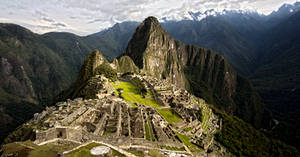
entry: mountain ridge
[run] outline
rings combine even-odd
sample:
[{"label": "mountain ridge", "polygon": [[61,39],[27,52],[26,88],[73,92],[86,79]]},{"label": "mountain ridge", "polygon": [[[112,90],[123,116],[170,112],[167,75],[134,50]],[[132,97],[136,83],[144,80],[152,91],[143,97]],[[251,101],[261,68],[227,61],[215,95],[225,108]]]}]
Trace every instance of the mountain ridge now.
[{"label": "mountain ridge", "polygon": [[[160,79],[168,79],[177,86],[194,92],[196,96],[204,97],[206,101],[214,104],[228,113],[237,115],[246,121],[251,123],[260,128],[263,113],[264,113],[263,105],[259,96],[254,90],[248,81],[241,77],[232,69],[230,64],[225,61],[224,57],[220,56],[209,50],[202,49],[191,45],[185,45],[179,41],[173,40],[171,36],[160,26],[158,20],[153,17],[148,17],[143,23],[139,25],[135,33],[131,39],[123,56],[129,55],[135,63],[146,75],[150,75]],[[245,89],[239,87],[243,85],[249,90],[250,98],[246,101],[247,97],[245,97],[241,94]],[[145,33],[144,29],[149,30]]]},{"label": "mountain ridge", "polygon": [[[43,112],[35,115],[35,117],[10,134],[6,140],[6,144],[2,147],[3,155],[14,154],[37,155],[57,156],[57,154],[63,154],[67,156],[86,155],[90,153],[90,150],[100,144],[113,149],[113,153],[106,156],[113,156],[115,152],[119,152],[118,156],[139,156],[143,155],[156,156],[159,154],[168,156],[176,154],[182,156],[205,156],[209,155],[226,156],[251,156],[254,154],[257,156],[294,156],[300,154],[296,149],[285,144],[267,137],[259,131],[255,130],[252,126],[233,116],[230,116],[223,112],[209,105],[203,100],[194,96],[183,89],[178,88],[173,84],[165,80],[160,80],[150,76],[144,75],[125,73],[121,73],[117,79],[107,78],[105,74],[98,75],[93,69],[97,69],[103,65],[101,64],[97,67],[97,63],[106,62],[99,51],[92,51],[86,59],[80,71],[91,70],[93,74],[87,78],[79,73],[77,80],[85,80],[98,88],[89,88],[93,94],[89,95],[85,87],[90,86],[83,82],[74,81],[77,86],[86,86],[83,88],[78,88],[78,93],[86,93],[81,98],[69,99],[65,101],[59,102],[54,106],[46,108]],[[147,91],[146,97],[139,92],[139,88],[143,88]],[[110,68],[115,68],[111,63]],[[95,68],[89,66],[95,64]],[[20,149],[12,149],[17,146]],[[135,99],[130,99],[133,95]],[[52,149],[44,150],[49,147]]]},{"label": "mountain ridge", "polygon": [[[1,59],[4,59],[1,62],[1,69],[5,70],[0,72],[6,71],[10,69],[8,65],[12,65],[13,71],[18,72],[18,76],[8,77],[11,78],[17,78],[11,80],[18,80],[14,82],[22,82],[17,79],[27,80],[24,78],[20,77],[22,73],[21,66],[23,66],[24,70],[32,83],[36,85],[35,81],[46,80],[49,78],[58,84],[62,83],[60,80],[63,80],[63,82],[66,86],[70,85],[79,71],[81,63],[83,63],[83,58],[90,52],[94,49],[99,48],[103,55],[111,61],[114,57],[118,56],[124,51],[132,33],[135,31],[135,27],[139,24],[136,22],[129,22],[126,28],[121,22],[114,28],[106,30],[107,34],[101,33],[99,40],[93,35],[93,37],[78,37],[69,34],[64,37],[64,33],[59,32],[55,33],[51,33],[42,35],[42,38],[35,38],[41,35],[37,34],[31,35],[31,33],[28,34],[28,29],[20,33],[18,30],[24,29],[20,27],[11,33],[10,31],[11,39],[9,40],[1,40],[2,47],[8,41],[13,43],[8,50],[11,57],[3,56],[3,51],[1,51]],[[23,43],[21,42],[28,39],[28,38],[32,39],[36,42],[40,43],[41,41],[45,41],[46,43],[43,42],[42,45],[46,45],[47,51],[55,51],[47,54],[53,54],[58,53],[60,58],[65,62],[69,64],[65,65],[63,62],[58,63],[66,67],[71,67],[71,70],[68,70],[68,72],[62,72],[64,76],[60,78],[66,77],[71,79],[64,80],[65,79],[52,79],[57,77],[55,73],[42,77],[36,77],[36,79],[30,79],[35,74],[30,69],[26,59],[24,62],[23,58],[27,58],[31,55],[23,56],[19,56],[16,62],[15,60],[16,52],[11,48],[19,46]],[[53,97],[46,94],[33,94],[40,98],[38,99],[40,100],[32,99],[30,95],[26,101],[20,101],[25,99],[14,94],[9,93],[15,90],[8,86],[0,91],[1,95],[1,114],[3,113],[5,121],[5,126],[9,122],[8,126],[13,128],[17,126],[10,125],[13,123],[11,115],[14,115],[13,111],[18,111],[17,107],[24,106],[28,107],[33,105],[34,107],[25,110],[28,111],[39,108],[39,110],[42,109],[40,105],[36,106],[37,101],[39,101],[43,104],[47,104],[49,97]],[[209,43],[211,46],[199,43],[191,43],[193,44],[208,48],[214,48],[218,53],[223,54],[227,53],[234,54],[233,51],[238,52],[248,53],[247,49],[257,49],[254,45],[263,43],[258,42],[254,42],[246,40],[247,44],[243,44],[241,48],[235,49],[234,45],[227,45],[218,47],[220,44],[220,42],[211,42]],[[228,32],[235,34],[238,32],[239,35],[251,32],[254,36],[258,30],[247,27],[247,29],[241,29],[239,24],[241,20],[233,20],[238,18],[233,18],[228,16],[229,19],[225,19],[226,25],[234,23],[238,25],[233,25],[229,27],[224,27],[220,29],[229,30]],[[192,21],[182,21],[182,23],[186,22],[188,24],[179,27],[175,27],[175,33],[171,33],[172,36],[178,32],[182,32],[184,28],[191,31],[186,31],[185,35],[193,37],[198,37],[202,38],[203,33],[197,29],[194,29],[195,23]],[[274,95],[279,98],[286,93],[291,93],[295,96],[292,100],[297,100],[297,93],[299,90],[290,88],[292,89],[287,89],[288,92],[284,93],[270,93],[264,96],[271,98],[269,100],[273,99]],[[28,90],[29,91],[30,87],[28,81],[26,81],[23,83],[14,83],[15,85],[19,84],[18,87],[20,93],[31,93],[33,92],[20,92]],[[247,60],[248,56],[238,54],[240,56],[233,60],[241,60],[248,65],[252,64],[251,59]],[[48,91],[43,89],[47,86],[42,86],[40,81],[38,88],[33,87],[34,91],[38,93],[38,91]],[[249,73],[251,74],[251,68],[244,66],[242,67],[247,67],[246,69],[242,68],[238,72],[244,71],[248,74],[242,74],[247,77]],[[40,61],[36,58],[31,58],[30,63],[34,63],[33,66],[38,66]],[[40,72],[47,72],[47,66],[43,65],[43,68],[35,68],[35,71]],[[20,116],[21,114],[17,116],[17,124],[21,124],[24,119]],[[237,71],[237,66],[234,66],[233,61],[229,57],[225,57]],[[162,24],[164,28],[169,32],[173,32],[166,25]],[[254,25],[261,27],[260,23],[261,19],[255,19],[259,21]],[[36,110],[30,113],[26,119],[30,118],[32,114],[39,111]],[[241,23],[251,26],[254,23],[249,23],[245,21]],[[286,54],[292,54],[291,52],[296,52],[297,49],[292,49]],[[284,19],[295,13],[289,13],[283,17]],[[35,52],[38,57],[40,53],[40,47]],[[294,82],[289,80],[279,84],[283,85],[288,82],[289,83]],[[213,41],[213,38],[205,38],[206,41]],[[259,53],[253,55],[260,56],[264,53],[256,51]],[[244,41],[244,37],[236,39],[238,41]],[[133,67],[129,69],[137,69],[131,63],[128,65]],[[290,118],[286,117],[289,121],[295,121],[294,118]],[[185,40],[179,36],[175,38],[183,41]],[[42,57],[43,59],[48,58],[52,58],[47,55]],[[286,68],[280,71],[286,71],[288,72],[292,70],[292,69],[287,70]],[[261,68],[261,71],[267,70],[271,68]],[[275,108],[281,108],[285,106],[280,105],[279,106],[275,106]],[[222,38],[222,40],[227,41],[232,41],[227,39],[229,38]],[[260,38],[256,39],[255,35],[254,37],[255,41],[260,41]],[[294,76],[293,74],[288,74],[288,78]],[[0,31],[1,35],[5,32],[3,29]],[[3,75],[2,79],[4,78],[8,78],[7,75]],[[268,24],[267,29],[269,29],[269,27],[274,24]],[[276,67],[281,67],[279,61]],[[52,66],[51,70],[55,70],[57,68]],[[255,84],[256,89],[260,89],[256,83]],[[13,98],[18,98],[18,101],[13,101]],[[181,25],[181,23],[174,23],[174,25]],[[282,124],[286,121],[284,117],[284,121],[278,123]],[[88,41],[84,40],[88,38],[93,38]],[[64,70],[69,68],[63,68],[58,71]],[[241,17],[244,19],[248,19],[247,15],[246,17]],[[90,43],[98,43],[91,46]],[[293,53],[292,56],[296,56],[298,54]],[[53,91],[58,90],[55,86]],[[122,62],[123,67],[127,65]],[[259,36],[266,36],[264,33]],[[281,55],[282,58],[285,58],[285,55]],[[125,57],[123,61],[129,59]],[[236,65],[241,65],[238,61]],[[291,57],[292,60],[296,58],[296,57]],[[236,35],[233,35],[233,38],[236,38]],[[19,38],[23,40],[22,40],[14,40]],[[223,51],[229,49],[232,51]],[[278,22],[282,20],[274,20]],[[121,33],[118,31],[126,31]],[[189,41],[185,41],[185,43],[189,43]],[[25,52],[25,48],[21,50]],[[228,34],[223,34],[228,37]],[[291,108],[291,105],[285,105],[288,106]],[[247,63],[249,60],[251,64]],[[124,34],[120,36],[118,34]],[[27,47],[31,47],[28,44]],[[26,49],[27,52],[31,52]],[[289,60],[287,56],[286,60]],[[11,108],[7,107],[11,105]],[[20,109],[20,111],[24,110],[24,109]],[[110,57],[111,53],[113,55]],[[295,78],[290,78],[293,80]],[[296,92],[291,92],[294,90]],[[31,104],[33,102],[36,104]],[[6,91],[9,89],[9,92]],[[288,94],[285,97],[290,95]],[[122,46],[115,46],[120,45]]]}]

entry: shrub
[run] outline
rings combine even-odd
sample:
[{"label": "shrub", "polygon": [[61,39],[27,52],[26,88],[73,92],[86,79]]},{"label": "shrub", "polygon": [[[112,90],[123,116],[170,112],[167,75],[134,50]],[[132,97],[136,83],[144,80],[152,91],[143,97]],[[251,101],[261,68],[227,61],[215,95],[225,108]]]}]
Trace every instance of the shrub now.
[{"label": "shrub", "polygon": [[115,70],[107,63],[104,63],[102,64],[95,69],[94,74],[95,75],[103,75],[107,78],[113,81],[115,81],[117,78],[117,74]]}]

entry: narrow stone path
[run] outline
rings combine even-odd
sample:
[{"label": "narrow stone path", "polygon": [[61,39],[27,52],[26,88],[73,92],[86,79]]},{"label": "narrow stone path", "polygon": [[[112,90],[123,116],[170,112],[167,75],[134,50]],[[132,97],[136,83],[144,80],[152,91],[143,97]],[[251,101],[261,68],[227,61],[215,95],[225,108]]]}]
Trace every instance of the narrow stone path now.
[{"label": "narrow stone path", "polygon": [[132,145],[128,146],[120,146],[120,148],[127,149],[134,148],[138,148],[150,150],[155,150],[153,149],[159,150],[163,152],[172,152],[186,154],[190,154],[191,156],[191,154],[185,151],[181,151],[171,150],[158,148],[146,146],[138,145]]},{"label": "narrow stone path", "polygon": [[60,141],[67,141],[79,144],[83,144],[77,141],[66,139],[55,138],[47,141],[45,141],[41,143],[37,144],[39,146],[54,142],[62,140]]}]

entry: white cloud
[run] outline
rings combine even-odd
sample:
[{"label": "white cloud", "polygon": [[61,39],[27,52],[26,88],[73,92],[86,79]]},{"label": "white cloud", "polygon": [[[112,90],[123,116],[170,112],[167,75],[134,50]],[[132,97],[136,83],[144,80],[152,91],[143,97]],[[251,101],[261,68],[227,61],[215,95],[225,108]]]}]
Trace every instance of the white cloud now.
[{"label": "white cloud", "polygon": [[255,10],[267,14],[276,9],[284,3],[292,3],[297,0],[107,0],[49,0],[45,1],[37,0],[0,0],[0,22],[10,22],[19,24],[25,26],[34,31],[39,33],[43,33],[51,31],[67,31],[82,35],[94,33],[111,26],[117,22],[128,21],[141,21],[148,16],[155,16],[159,18],[167,17],[170,19],[179,19],[190,18],[188,12],[191,11],[195,12],[200,11],[204,11],[210,9],[214,9],[221,12],[223,9],[236,10],[240,9],[245,10]]}]

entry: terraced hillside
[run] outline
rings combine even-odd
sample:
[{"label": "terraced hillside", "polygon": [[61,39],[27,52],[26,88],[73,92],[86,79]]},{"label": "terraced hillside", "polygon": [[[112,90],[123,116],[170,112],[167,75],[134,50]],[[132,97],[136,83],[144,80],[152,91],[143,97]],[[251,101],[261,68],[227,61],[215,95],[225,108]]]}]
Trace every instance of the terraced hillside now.
[{"label": "terraced hillside", "polygon": [[[33,119],[24,124],[5,139],[6,145],[2,146],[3,156],[15,155],[22,156],[43,156],[50,157],[59,155],[70,156],[94,156],[90,153],[99,146],[105,146],[109,151],[107,156],[170,156],[174,155],[183,156],[205,156],[209,155],[224,156],[250,156],[254,154],[258,156],[271,156],[276,154],[280,156],[294,156],[299,154],[296,149],[278,141],[268,138],[248,124],[237,118],[230,116],[214,108],[203,100],[194,96],[184,89],[179,88],[167,80],[160,80],[151,76],[129,73],[118,73],[116,65],[107,65],[117,77],[110,77],[105,73],[99,74],[95,72],[103,64],[98,64],[90,73],[86,79],[78,78],[82,84],[75,84],[66,93],[73,93],[68,97],[76,97],[62,101],[38,114],[35,114]],[[85,63],[106,63],[100,56],[99,52],[93,52],[87,59]],[[82,71],[87,70],[89,66],[94,64],[84,64]],[[75,86],[80,88],[74,90]]]},{"label": "terraced hillside", "polygon": [[[146,152],[146,150],[154,150],[162,155],[171,152],[188,156],[193,155],[206,155],[208,147],[221,148],[213,152],[222,155],[230,155],[228,151],[213,139],[213,133],[218,130],[220,122],[217,117],[211,116],[205,119],[206,130],[202,129],[200,118],[198,113],[201,108],[206,105],[204,101],[191,95],[185,90],[177,88],[166,82],[154,83],[158,80],[148,77],[142,77],[138,75],[128,75],[115,81],[112,81],[100,75],[93,76],[98,78],[99,83],[103,84],[103,87],[97,91],[96,99],[86,99],[78,98],[64,102],[58,102],[55,106],[51,107],[39,114],[35,115],[35,118],[28,122],[22,127],[29,127],[35,135],[33,142],[38,148],[47,145],[56,145],[59,143],[71,142],[74,147],[94,141],[108,145],[112,145],[118,148],[128,152],[136,151],[141,152]],[[144,95],[137,90],[142,87],[146,90]],[[57,152],[68,155],[67,150]],[[12,151],[10,149],[6,150],[4,148],[4,153]],[[171,100],[173,101],[171,107],[168,102]],[[212,111],[208,110],[209,114],[205,115],[212,115]],[[200,135],[204,133],[208,136],[205,137]],[[17,149],[15,153],[21,153],[23,149],[19,152]],[[200,141],[199,137],[203,137]],[[5,148],[9,148],[7,144]]]}]

